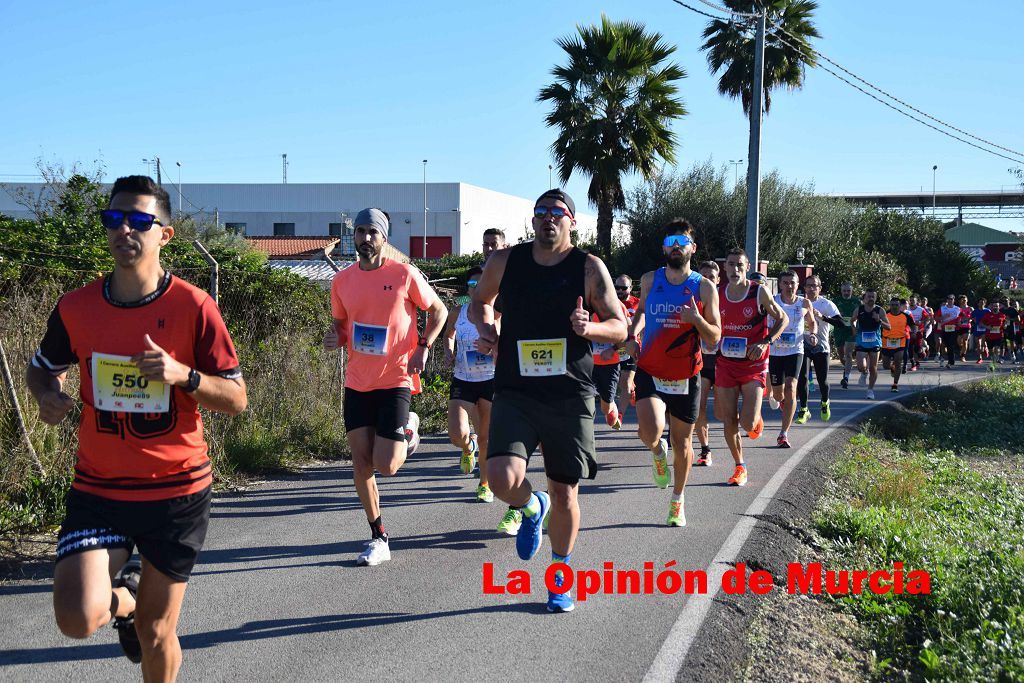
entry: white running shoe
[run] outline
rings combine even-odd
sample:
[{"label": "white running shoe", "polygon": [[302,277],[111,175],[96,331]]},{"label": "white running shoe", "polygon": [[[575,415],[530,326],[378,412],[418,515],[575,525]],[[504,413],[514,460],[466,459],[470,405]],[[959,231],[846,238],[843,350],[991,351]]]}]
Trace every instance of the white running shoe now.
[{"label": "white running shoe", "polygon": [[375,566],[391,559],[391,555],[388,542],[381,538],[374,538],[367,544],[367,548],[357,557],[356,564],[360,566]]},{"label": "white running shoe", "polygon": [[858,380],[858,384],[863,386],[867,384],[867,381],[868,377],[866,372],[862,372]]},{"label": "white running shoe", "polygon": [[780,406],[780,402],[775,399],[774,395],[769,394],[768,401],[769,405],[772,410],[778,410]]},{"label": "white running shoe", "polygon": [[420,419],[417,413],[410,411],[409,418],[405,431],[407,440],[407,456],[414,454],[420,444],[420,436],[418,430],[420,423]]},{"label": "white running shoe", "polygon": [[874,400],[875,396],[874,391],[869,389],[866,393],[866,398],[869,400]]}]

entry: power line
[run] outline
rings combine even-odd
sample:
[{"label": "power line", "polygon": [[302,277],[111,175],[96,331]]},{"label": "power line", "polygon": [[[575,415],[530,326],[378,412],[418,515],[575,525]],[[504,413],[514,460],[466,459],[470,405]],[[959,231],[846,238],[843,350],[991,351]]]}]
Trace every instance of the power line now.
[{"label": "power line", "polygon": [[717,5],[707,0],[697,0],[707,6],[722,12],[735,16],[747,18],[756,18],[760,15],[753,13],[747,13],[741,12]]},{"label": "power line", "polygon": [[721,21],[728,21],[728,18],[716,16],[709,13],[703,11],[685,3],[680,0],[671,0],[679,5],[684,7],[696,13],[704,16],[709,18]]},{"label": "power line", "polygon": [[[953,134],[915,116],[882,99],[839,74],[828,67],[819,65],[820,68],[857,90],[896,112],[946,136],[964,143],[979,150],[1019,164],[1024,164],[1024,159],[1011,157],[980,146],[966,139]],[[782,38],[777,38],[782,42],[800,53],[806,59],[810,56],[799,46],[791,43]]]},{"label": "power line", "polygon": [[[845,68],[813,47],[806,47],[817,56],[863,84],[891,99],[903,106],[927,118],[966,136],[990,146],[1016,155],[1024,157],[1024,153],[1002,146],[980,137],[974,135],[949,123],[930,115],[886,91]],[[781,24],[773,28],[795,40],[799,40],[798,38],[784,29]],[[783,40],[787,44],[791,44]]]},{"label": "power line", "polygon": [[[807,50],[866,85],[903,106],[935,122],[996,149],[1006,151],[1019,157],[1024,157],[1024,153],[996,144],[972,134],[926,113],[918,109],[851,72],[811,47],[806,45]],[[818,64],[826,72],[887,107],[935,131],[982,151],[1024,166],[1024,159],[1007,156],[976,144],[933,125],[897,107],[862,88],[829,68]],[[792,44],[778,34],[784,34],[799,42],[799,39],[783,29],[781,25],[775,25],[775,38],[795,50],[806,59],[810,57],[801,46]],[[672,1],[700,15],[720,21],[728,21],[728,19],[710,14],[678,0]],[[703,4],[732,13],[703,0],[697,0]]]}]

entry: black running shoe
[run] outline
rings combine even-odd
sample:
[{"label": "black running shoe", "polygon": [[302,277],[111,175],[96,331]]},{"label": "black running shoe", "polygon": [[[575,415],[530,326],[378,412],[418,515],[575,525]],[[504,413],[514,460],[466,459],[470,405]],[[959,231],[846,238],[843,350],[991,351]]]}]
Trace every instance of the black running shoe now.
[{"label": "black running shoe", "polygon": [[[128,616],[115,618],[113,626],[118,632],[119,641],[126,657],[132,662],[138,664],[142,662],[141,646],[135,629],[134,612]],[[141,575],[141,564],[136,561],[125,564],[113,581],[113,588],[126,587],[134,598],[137,594],[139,582]]]},{"label": "black running shoe", "polygon": [[848,379],[847,377],[843,377],[840,382],[841,386],[844,390],[848,388]]}]

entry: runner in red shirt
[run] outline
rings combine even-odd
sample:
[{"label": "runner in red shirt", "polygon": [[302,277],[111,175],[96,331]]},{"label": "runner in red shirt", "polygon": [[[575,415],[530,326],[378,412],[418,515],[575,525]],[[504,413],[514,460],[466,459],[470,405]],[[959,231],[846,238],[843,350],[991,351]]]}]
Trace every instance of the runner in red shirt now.
[{"label": "runner in red shirt", "polygon": [[1005,341],[1004,328],[1006,324],[1007,316],[1003,313],[1000,301],[996,300],[991,303],[991,310],[982,318],[981,323],[985,328],[985,338],[989,353],[994,355],[998,363],[1002,365],[1005,352]]},{"label": "runner in red shirt", "polygon": [[[619,402],[620,416],[623,420],[630,405],[635,405],[635,383],[636,360],[625,351],[624,343],[618,345],[620,363],[619,390]],[[616,296],[626,307],[627,327],[631,326],[639,304],[639,297],[632,295],[633,282],[629,275],[623,274],[615,279],[614,284]],[[638,331],[638,335],[642,333],[642,329]]]},{"label": "runner in red shirt", "polygon": [[[198,407],[237,416],[246,406],[246,391],[235,350],[215,302],[204,292],[172,276],[160,264],[160,250],[174,236],[168,193],[147,176],[119,177],[111,191],[109,207],[100,214],[116,266],[111,274],[64,296],[51,315],[45,336],[27,371],[27,381],[43,422],[57,426],[75,405],[75,400],[61,390],[70,365],[79,365],[82,409],[75,476],[66,500],[66,516],[59,532],[53,585],[55,617],[61,632],[73,638],[87,638],[113,618],[125,655],[142,666],[145,680],[173,680],[182,662],[176,627],[188,579],[206,535],[211,498],[211,468]],[[137,545],[142,563],[128,561]]]},{"label": "runner in red shirt", "polygon": [[[770,343],[778,337],[788,324],[788,317],[767,290],[747,277],[749,263],[745,251],[737,248],[728,253],[725,270],[728,281],[719,291],[719,307],[721,319],[721,338],[716,366],[715,393],[715,416],[724,423],[724,435],[735,464],[735,471],[728,481],[730,485],[744,486],[748,479],[739,430],[741,425],[751,439],[759,438],[764,428],[761,406],[766,383],[765,376],[767,369]],[[767,319],[770,315],[776,323],[769,329]],[[742,411],[738,408],[741,395],[743,400]]]},{"label": "runner in red shirt", "polygon": [[970,342],[972,321],[973,308],[968,305],[968,299],[966,295],[960,295],[957,304],[960,308],[960,313],[957,323],[957,341],[961,362],[966,362],[966,358]]}]

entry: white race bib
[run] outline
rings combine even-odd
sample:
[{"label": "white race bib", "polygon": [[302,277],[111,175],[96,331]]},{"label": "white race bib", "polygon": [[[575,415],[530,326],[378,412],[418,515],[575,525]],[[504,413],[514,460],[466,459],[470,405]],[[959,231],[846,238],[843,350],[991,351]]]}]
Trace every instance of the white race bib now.
[{"label": "white race bib", "polygon": [[388,331],[386,326],[378,326],[365,324],[353,321],[351,342],[353,351],[368,355],[381,356],[385,355],[385,351]]},{"label": "white race bib", "polygon": [[956,325],[954,324],[945,324],[943,328],[945,332],[955,332],[956,330]]},{"label": "white race bib", "polygon": [[657,391],[665,394],[674,395],[688,395],[690,379],[672,380],[663,380],[652,376]]},{"label": "white race bib", "polygon": [[94,408],[114,412],[139,413],[162,413],[169,411],[170,385],[161,382],[146,379],[128,356],[94,353],[92,357],[92,375]]},{"label": "white race bib", "polygon": [[463,358],[463,371],[470,381],[486,381],[493,378],[495,370],[495,362],[493,357],[489,355],[480,353],[474,349],[461,349],[460,352]]},{"label": "white race bib", "polygon": [[702,353],[708,355],[712,355],[718,353],[719,349],[721,345],[721,340],[712,347],[709,347],[703,339],[701,341],[701,349]]},{"label": "white race bib", "polygon": [[723,337],[721,341],[721,354],[726,357],[741,359],[746,358],[747,352],[747,339],[743,337]]},{"label": "white race bib", "polygon": [[796,333],[790,332],[783,332],[778,338],[775,343],[776,348],[793,348],[796,344]]},{"label": "white race bib", "polygon": [[861,339],[860,339],[863,344],[873,344],[877,343],[878,339],[878,335],[876,331],[865,331],[860,334]]},{"label": "white race bib", "polygon": [[900,348],[901,344],[901,340],[897,338],[885,338],[885,342],[886,348],[891,349]]},{"label": "white race bib", "polygon": [[558,339],[536,340],[517,340],[521,376],[553,376],[566,374],[566,354],[567,342],[565,338]]}]

